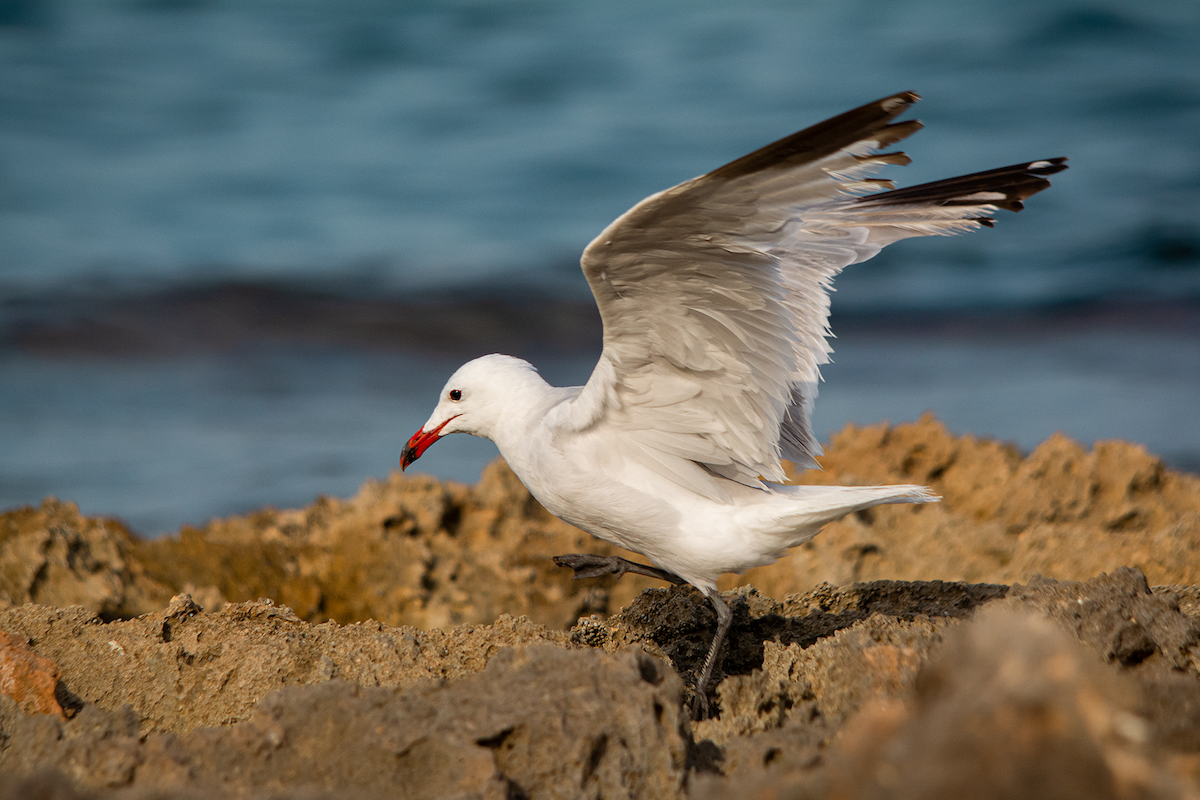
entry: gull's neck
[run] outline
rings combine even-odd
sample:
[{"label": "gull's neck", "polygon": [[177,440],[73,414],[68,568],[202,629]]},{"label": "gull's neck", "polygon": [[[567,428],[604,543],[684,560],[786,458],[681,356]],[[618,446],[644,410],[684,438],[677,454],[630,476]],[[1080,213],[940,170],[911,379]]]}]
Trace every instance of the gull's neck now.
[{"label": "gull's neck", "polygon": [[525,454],[533,440],[542,438],[539,434],[545,427],[546,416],[552,408],[570,395],[563,390],[550,385],[534,370],[523,368],[505,371],[498,379],[494,387],[497,411],[487,429],[478,431],[495,443],[506,460],[511,463],[523,461]]}]

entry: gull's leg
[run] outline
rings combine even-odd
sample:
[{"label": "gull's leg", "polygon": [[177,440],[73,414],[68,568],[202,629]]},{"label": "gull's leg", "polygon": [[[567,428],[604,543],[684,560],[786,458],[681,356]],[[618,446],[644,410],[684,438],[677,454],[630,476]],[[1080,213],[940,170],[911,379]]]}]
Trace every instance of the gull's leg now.
[{"label": "gull's leg", "polygon": [[626,573],[635,573],[663,580],[679,586],[688,582],[674,574],[658,568],[637,563],[623,558],[612,556],[605,557],[587,554],[569,554],[553,557],[553,561],[559,566],[572,568],[575,572],[574,579],[590,578],[612,573],[618,577]]},{"label": "gull's leg", "polygon": [[717,616],[717,628],[700,674],[696,682],[693,709],[693,718],[699,720],[707,718],[709,709],[707,694],[707,687],[713,673],[718,656],[724,644],[731,626],[733,614],[729,607],[722,599],[716,589],[702,589],[701,590],[713,605]]},{"label": "gull's leg", "polygon": [[[553,561],[559,566],[572,568],[575,572],[574,579],[596,577],[607,574],[613,574],[619,577],[628,572],[645,575],[680,585],[689,583],[677,575],[655,567],[644,565],[614,556],[599,556],[588,554],[570,554],[553,557]],[[695,687],[695,694],[693,706],[693,718],[699,720],[707,717],[709,708],[707,690],[720,652],[728,635],[732,623],[733,613],[716,590],[697,587],[709,600],[717,615],[717,628]]]}]

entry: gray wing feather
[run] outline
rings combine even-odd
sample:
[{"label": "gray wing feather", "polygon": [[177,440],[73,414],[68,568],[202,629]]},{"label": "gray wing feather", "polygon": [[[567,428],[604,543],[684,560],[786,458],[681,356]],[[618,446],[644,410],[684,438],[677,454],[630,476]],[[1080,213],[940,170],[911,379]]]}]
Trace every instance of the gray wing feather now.
[{"label": "gray wing feather", "polygon": [[583,252],[582,267],[601,312],[605,345],[594,374],[557,423],[565,430],[584,431],[599,425],[614,426],[653,461],[671,463],[670,471],[686,475],[687,486],[716,498],[725,496],[716,481],[698,478],[695,467],[752,486],[784,479],[780,458],[813,467],[821,450],[809,423],[822,365],[829,360],[829,294],[833,277],[846,266],[870,258],[891,242],[913,236],[954,233],[991,223],[989,213],[998,208],[1020,209],[1020,200],[1050,185],[1043,176],[1064,169],[1063,159],[1050,159],[901,190],[867,176],[886,165],[909,163],[904,153],[878,151],[920,129],[918,121],[892,122],[919,97],[903,93],[871,103],[772,144],[698,178],[646,198],[607,227]]}]

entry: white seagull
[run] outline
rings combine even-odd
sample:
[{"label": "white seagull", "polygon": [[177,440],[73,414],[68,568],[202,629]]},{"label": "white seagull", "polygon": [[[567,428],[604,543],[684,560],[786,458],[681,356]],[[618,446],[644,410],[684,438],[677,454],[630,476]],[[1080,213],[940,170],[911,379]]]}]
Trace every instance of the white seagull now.
[{"label": "white seagull", "polygon": [[936,502],[939,498],[923,486],[786,486],[782,458],[800,467],[815,467],[822,450],[809,425],[821,364],[828,363],[831,280],[846,266],[874,257],[886,245],[909,237],[953,234],[991,225],[996,209],[1021,210],[1022,200],[1050,186],[1045,177],[1066,168],[1064,157],[1040,160],[896,190],[890,181],[867,177],[884,166],[910,163],[905,153],[880,151],[919,130],[919,121],[892,122],[920,97],[907,91],[878,100],[775,142],[708,173],[646,198],[613,222],[584,251],[581,264],[603,320],[603,350],[586,386],[553,388],[525,360],[494,354],[472,360],[453,373],[426,425],[408,440],[400,461],[405,469],[439,438],[456,431],[490,439],[534,497],[551,513],[603,540],[646,556],[657,568],[619,558],[574,554],[554,559],[583,577],[634,572],[696,587],[715,608],[718,626],[695,687],[694,714],[708,715],[708,685],[733,616],[717,589],[718,576],[771,563],[840,516],[879,504]]}]

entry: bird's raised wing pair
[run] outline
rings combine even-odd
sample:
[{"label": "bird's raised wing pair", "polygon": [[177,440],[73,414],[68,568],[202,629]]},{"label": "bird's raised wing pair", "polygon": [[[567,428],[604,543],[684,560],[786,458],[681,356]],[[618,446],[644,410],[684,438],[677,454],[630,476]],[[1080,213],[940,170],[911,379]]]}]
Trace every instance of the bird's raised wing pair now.
[{"label": "bird's raised wing pair", "polygon": [[717,613],[717,630],[696,684],[694,712],[707,715],[707,688],[733,615],[716,590],[717,576],[773,562],[789,548],[810,540],[828,521],[877,504],[937,501],[928,488],[917,486],[785,486],[781,458],[809,468],[821,451],[809,425],[821,365],[829,360],[829,293],[834,275],[900,239],[990,227],[996,209],[1020,211],[1024,199],[1050,186],[1046,177],[1066,168],[1065,158],[1045,159],[896,190],[889,181],[869,177],[883,167],[910,163],[905,153],[882,151],[921,128],[919,121],[893,121],[919,97],[908,91],[868,104],[794,134],[708,173],[644,199],[606,228],[583,252],[582,267],[603,317],[604,337],[599,363],[584,387],[551,388],[526,361],[502,355],[483,356],[462,366],[449,380],[428,422],[407,443],[400,464],[406,468],[440,437],[457,431],[491,439],[525,486],[550,512],[602,539],[646,556],[656,568],[614,557],[571,555],[555,559],[581,577],[631,571],[694,586],[707,596]]}]

